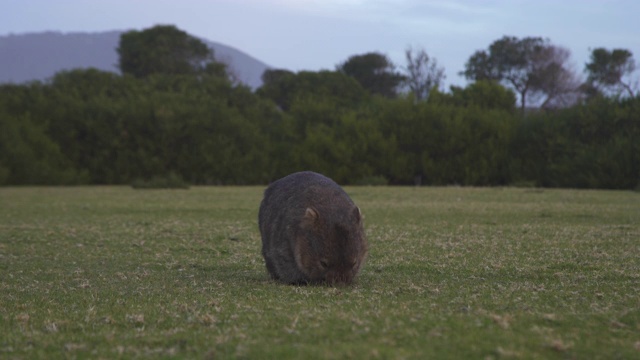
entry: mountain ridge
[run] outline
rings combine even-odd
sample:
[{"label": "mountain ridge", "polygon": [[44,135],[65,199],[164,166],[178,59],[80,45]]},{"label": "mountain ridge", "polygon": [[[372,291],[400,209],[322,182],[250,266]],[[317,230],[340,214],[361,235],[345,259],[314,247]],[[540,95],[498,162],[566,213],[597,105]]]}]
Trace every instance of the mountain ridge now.
[{"label": "mountain ridge", "polygon": [[[81,68],[94,68],[105,71],[120,73],[118,66],[118,55],[116,49],[119,45],[120,35],[129,30],[112,30],[100,32],[69,32],[49,31],[4,35],[0,35],[0,83],[23,83],[33,81],[44,81],[50,78],[60,71]],[[273,68],[263,62],[235,48],[203,38],[198,38],[212,48],[217,61],[225,63],[238,81],[254,89],[258,88],[262,83],[261,77],[264,70]]]}]

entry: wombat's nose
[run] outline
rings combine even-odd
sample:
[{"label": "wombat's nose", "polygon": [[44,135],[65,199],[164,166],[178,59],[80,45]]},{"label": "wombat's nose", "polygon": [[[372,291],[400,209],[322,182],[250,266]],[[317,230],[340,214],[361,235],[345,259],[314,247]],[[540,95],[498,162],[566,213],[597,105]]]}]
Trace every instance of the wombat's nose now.
[{"label": "wombat's nose", "polygon": [[348,274],[330,273],[326,275],[326,281],[328,285],[333,286],[344,286],[349,285],[353,282],[353,277]]}]

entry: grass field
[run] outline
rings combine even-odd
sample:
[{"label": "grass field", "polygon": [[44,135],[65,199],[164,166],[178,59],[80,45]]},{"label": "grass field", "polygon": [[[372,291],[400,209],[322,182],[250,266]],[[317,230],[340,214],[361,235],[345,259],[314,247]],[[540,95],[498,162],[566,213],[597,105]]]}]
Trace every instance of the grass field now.
[{"label": "grass field", "polygon": [[255,359],[306,358],[598,359],[640,359],[640,192],[481,188],[426,188],[352,187],[346,189],[363,211],[370,247],[369,257],[354,286],[336,288],[321,286],[295,287],[270,282],[260,252],[260,240],[256,219],[263,187],[195,187],[188,190],[135,190],[124,187],[76,187],[72,188],[0,188],[0,359],[143,358],[242,358]]}]

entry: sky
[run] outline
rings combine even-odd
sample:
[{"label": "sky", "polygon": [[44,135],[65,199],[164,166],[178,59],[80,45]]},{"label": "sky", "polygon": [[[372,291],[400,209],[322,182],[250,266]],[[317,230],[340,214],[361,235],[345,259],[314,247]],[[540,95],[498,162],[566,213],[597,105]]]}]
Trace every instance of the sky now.
[{"label": "sky", "polygon": [[332,70],[351,56],[375,51],[385,54],[399,67],[405,66],[404,52],[406,48],[423,49],[445,69],[446,77],[444,85],[464,86],[467,81],[458,74],[468,59],[476,50],[487,49],[492,42],[506,35],[521,38],[531,36],[547,38],[555,45],[566,47],[572,52],[571,61],[577,73],[582,73],[591,49],[599,47],[628,49],[634,53],[636,61],[640,60],[640,0],[319,0],[4,0],[0,0],[0,35],[18,34],[46,31],[77,32],[94,32],[114,30],[144,29],[159,24],[172,24],[192,35],[234,47],[273,67],[299,71]]}]

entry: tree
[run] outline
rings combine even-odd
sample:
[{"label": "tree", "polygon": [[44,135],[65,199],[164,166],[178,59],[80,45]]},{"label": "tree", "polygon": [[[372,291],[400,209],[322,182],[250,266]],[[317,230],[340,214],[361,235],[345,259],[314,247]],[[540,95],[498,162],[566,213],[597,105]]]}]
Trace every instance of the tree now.
[{"label": "tree", "polygon": [[604,48],[597,48],[591,51],[590,61],[586,64],[585,69],[588,75],[588,84],[593,88],[600,91],[607,90],[618,95],[623,91],[626,91],[630,97],[634,96],[630,80],[626,80],[635,70],[635,63],[631,51],[624,49],[615,49],[611,51]]},{"label": "tree", "polygon": [[487,51],[483,50],[478,51],[471,56],[465,65],[465,70],[460,73],[470,80],[493,80],[501,82],[514,89],[519,96],[522,112],[526,109],[529,98],[537,96],[543,99],[539,102],[544,106],[551,104],[553,100],[577,90],[575,76],[566,64],[570,54],[566,49],[550,44],[549,40],[536,37],[528,37],[521,39],[514,37],[505,36],[493,42]]},{"label": "tree", "polygon": [[431,89],[439,87],[445,77],[444,72],[444,68],[438,66],[436,59],[429,56],[424,49],[415,50],[410,47],[405,50],[405,55],[407,64],[405,70],[407,74],[406,78],[406,82],[416,101],[420,101],[428,98]]},{"label": "tree", "polygon": [[9,184],[13,185],[56,184],[72,184],[81,182],[85,180],[84,175],[76,171],[70,161],[61,152],[59,147],[46,133],[46,127],[35,123],[29,114],[14,116],[9,115],[0,108],[0,185]]},{"label": "tree", "polygon": [[303,71],[295,73],[284,70],[267,71],[263,74],[264,84],[257,91],[258,95],[273,100],[283,111],[288,111],[297,103],[312,100],[330,101],[334,108],[346,108],[354,106],[366,98],[367,93],[356,80],[342,73],[333,71],[321,71],[317,72]]},{"label": "tree", "polygon": [[282,69],[268,69],[263,72],[261,78],[264,86],[268,86],[276,83],[280,81],[284,78],[289,76],[293,76],[296,74],[290,70]]},{"label": "tree", "polygon": [[125,74],[129,74],[138,78],[142,78],[159,73],[171,75],[191,75],[205,72],[219,74],[225,74],[223,64],[215,62],[213,51],[202,41],[171,25],[160,25],[141,31],[134,30],[122,34],[118,49],[120,70]]},{"label": "tree", "polygon": [[470,84],[464,88],[456,86],[451,86],[449,93],[440,92],[436,90],[432,92],[428,100],[429,103],[440,104],[446,104],[458,107],[474,107],[482,109],[487,109],[504,110],[508,112],[513,113],[515,109],[516,99],[514,92],[510,89],[508,89],[494,81],[486,80],[481,80]]},{"label": "tree", "polygon": [[397,94],[397,89],[405,77],[395,70],[395,66],[387,56],[376,52],[371,52],[366,54],[350,56],[347,60],[336,67],[338,71],[356,79],[362,86],[372,94],[378,94],[388,98],[394,98]]},{"label": "tree", "polygon": [[570,56],[569,50],[565,48],[557,46],[546,46],[539,50],[535,55],[533,59],[535,66],[535,72],[533,75],[534,94],[541,96],[540,108],[562,108],[570,106],[574,104],[579,100],[581,81],[576,73],[569,68],[568,64]]},{"label": "tree", "polygon": [[255,92],[260,96],[270,99],[277,104],[280,109],[287,111],[293,102],[294,92],[297,86],[296,75],[294,72],[284,69],[269,69],[264,71],[261,77],[262,81],[262,86]]}]

